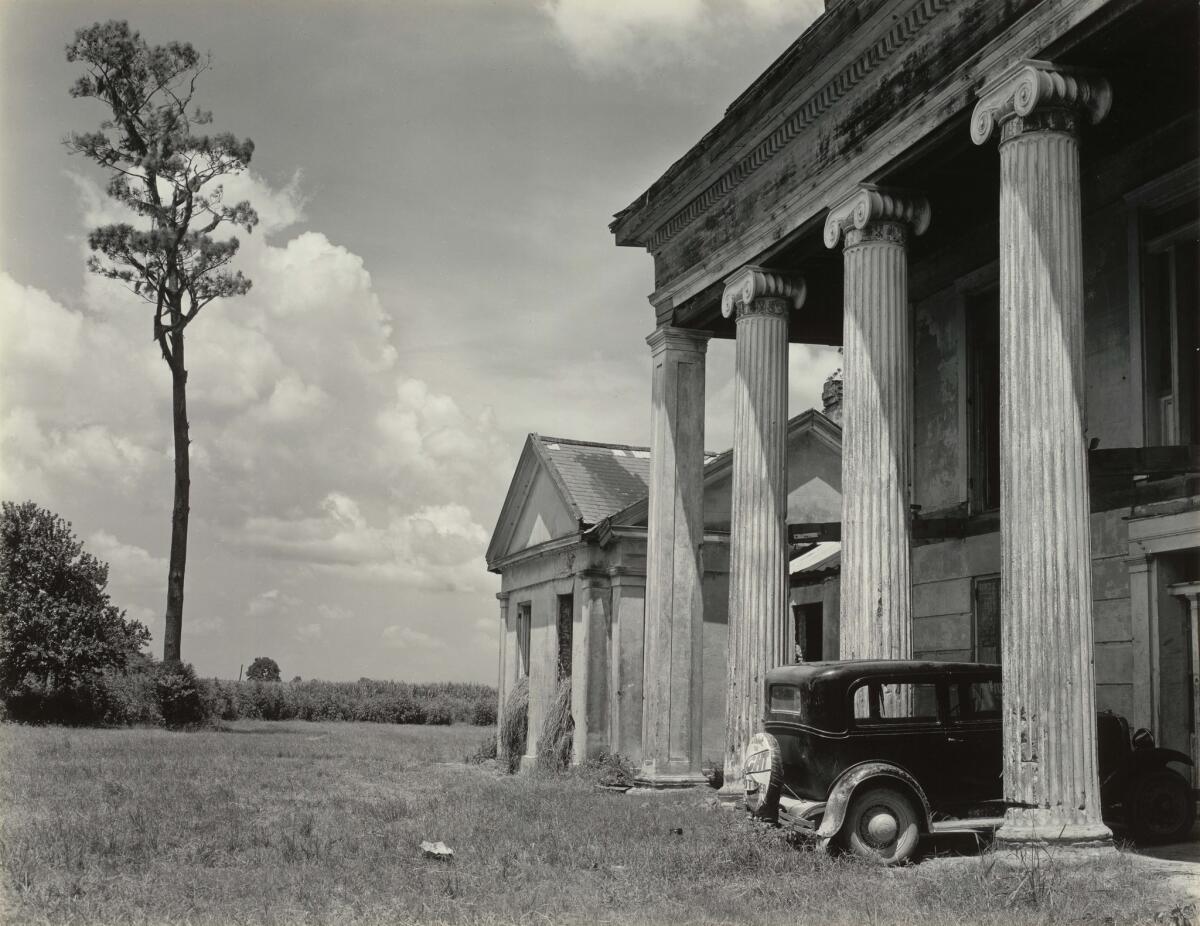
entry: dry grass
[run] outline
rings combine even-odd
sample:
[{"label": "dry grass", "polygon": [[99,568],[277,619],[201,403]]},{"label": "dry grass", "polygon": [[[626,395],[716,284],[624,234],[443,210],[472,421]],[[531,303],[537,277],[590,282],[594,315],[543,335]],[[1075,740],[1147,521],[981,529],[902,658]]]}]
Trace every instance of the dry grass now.
[{"label": "dry grass", "polygon": [[510,773],[517,771],[526,747],[527,737],[528,705],[528,678],[522,677],[508,694],[502,715],[499,719],[498,759]]},{"label": "dry grass", "polygon": [[[5,889],[0,921],[20,923],[262,924],[547,923],[1011,924],[1149,922],[1172,902],[1124,856],[1078,867],[1041,859],[1007,869],[977,857],[927,863],[900,870],[882,870],[789,846],[779,832],[748,822],[743,815],[706,806],[704,793],[645,796],[597,791],[584,775],[515,777],[456,761],[480,734],[475,727],[400,727],[372,724],[238,722],[228,732],[172,733],[160,730],[76,730],[0,727],[0,855]],[[452,863],[424,860],[417,846],[421,840],[444,841],[457,852]]]},{"label": "dry grass", "polygon": [[571,679],[568,677],[559,681],[554,698],[547,710],[538,740],[536,766],[540,773],[552,773],[564,770],[569,766],[572,752],[574,725],[571,713]]}]

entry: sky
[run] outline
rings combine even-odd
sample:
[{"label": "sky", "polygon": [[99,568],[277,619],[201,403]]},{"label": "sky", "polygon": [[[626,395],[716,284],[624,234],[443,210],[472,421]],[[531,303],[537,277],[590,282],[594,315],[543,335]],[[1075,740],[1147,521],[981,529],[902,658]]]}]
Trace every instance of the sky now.
[{"label": "sky", "polygon": [[[251,170],[226,182],[227,200],[250,198],[262,221],[242,242],[237,266],[254,281],[249,295],[208,305],[188,329],[189,409],[192,443],[191,522],[182,651],[202,675],[230,678],[259,654],[274,657],[287,678],[495,681],[499,577],[487,572],[483,556],[526,433],[643,445],[649,441],[652,259],[644,250],[615,247],[607,224],[718,122],[725,108],[820,13],[821,0],[259,0],[244,2],[0,0],[0,499],[33,500],[69,520],[89,551],[109,563],[112,601],[149,627],[161,656],[172,489],[170,376],[152,340],[149,306],[85,269],[87,230],[118,218],[99,168],[67,153],[62,138],[100,123],[101,104],[67,94],[78,71],[62,54],[76,29],[110,18],[125,19],[152,44],[186,40],[213,57],[198,87],[198,103],[214,112],[213,129],[255,140]],[[708,349],[706,446],[721,451],[732,443],[733,343],[715,340]],[[839,365],[836,350],[791,346],[791,413],[818,405],[821,382]]]}]

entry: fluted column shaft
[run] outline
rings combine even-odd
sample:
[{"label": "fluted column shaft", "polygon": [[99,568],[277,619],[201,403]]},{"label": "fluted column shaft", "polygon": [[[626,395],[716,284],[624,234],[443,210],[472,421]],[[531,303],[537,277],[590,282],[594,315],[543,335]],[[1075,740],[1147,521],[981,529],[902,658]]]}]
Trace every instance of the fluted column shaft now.
[{"label": "fluted column shaft", "polygon": [[922,234],[930,220],[928,203],[921,194],[862,185],[832,207],[825,228],[825,243],[832,248],[844,234],[844,346],[840,659],[907,659],[912,657],[911,592],[910,460],[912,409],[911,313],[907,276],[907,245],[909,233]]},{"label": "fluted column shaft", "polygon": [[985,105],[1011,98],[1013,108],[992,108],[1000,124],[1001,621],[1004,674],[1004,789],[1009,808],[997,838],[1006,841],[1102,842],[1112,837],[1102,821],[1097,770],[1089,502],[1084,409],[1082,249],[1077,121],[1084,104],[1072,77],[1037,63],[1022,63],[984,89],[976,119]]},{"label": "fluted column shaft", "polygon": [[878,234],[846,246],[844,257],[845,290],[842,491],[842,590],[841,659],[911,659],[909,460],[912,368],[910,342],[911,314],[907,297],[907,263],[902,228],[888,222],[871,229]]},{"label": "fluted column shaft", "polygon": [[704,783],[701,767],[703,619],[702,577],[705,356],[710,333],[661,327],[647,339],[653,354],[651,465],[649,493],[642,740],[642,763],[638,781],[653,787],[677,787]]},{"label": "fluted column shaft", "polygon": [[803,299],[803,285],[750,267],[747,275],[735,276],[727,288],[723,311],[736,314],[736,355],[730,556],[730,598],[728,632],[728,682],[724,777],[726,790],[740,792],[745,745],[762,724],[764,709],[764,674],[770,669],[791,661],[786,529],[787,473],[788,328],[790,311]]}]

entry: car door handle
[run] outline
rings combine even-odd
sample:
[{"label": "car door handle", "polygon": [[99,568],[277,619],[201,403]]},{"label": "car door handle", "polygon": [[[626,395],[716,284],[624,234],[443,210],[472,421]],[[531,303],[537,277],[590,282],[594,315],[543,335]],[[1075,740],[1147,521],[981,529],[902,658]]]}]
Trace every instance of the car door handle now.
[{"label": "car door handle", "polygon": [[951,743],[964,743],[966,739],[949,735],[947,737],[947,741]]}]

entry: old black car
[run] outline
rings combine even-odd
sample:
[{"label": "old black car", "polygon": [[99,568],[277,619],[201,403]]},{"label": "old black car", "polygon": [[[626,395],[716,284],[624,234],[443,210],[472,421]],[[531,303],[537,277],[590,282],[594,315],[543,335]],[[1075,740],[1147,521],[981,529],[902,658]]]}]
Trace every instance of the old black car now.
[{"label": "old black car", "polygon": [[[1004,813],[1002,778],[1001,669],[994,665],[909,661],[849,661],[812,663],[782,667],[767,673],[765,732],[756,735],[747,748],[745,766],[746,803],[753,812],[814,834],[825,846],[842,848],[869,859],[895,864],[912,856],[923,834],[952,830],[994,830]],[[1167,766],[1169,762],[1192,764],[1185,754],[1155,747],[1147,730],[1131,736],[1125,719],[1104,711],[1098,716],[1098,752],[1104,819],[1142,841],[1167,841],[1186,837],[1195,818],[1192,793],[1187,780]]]}]

